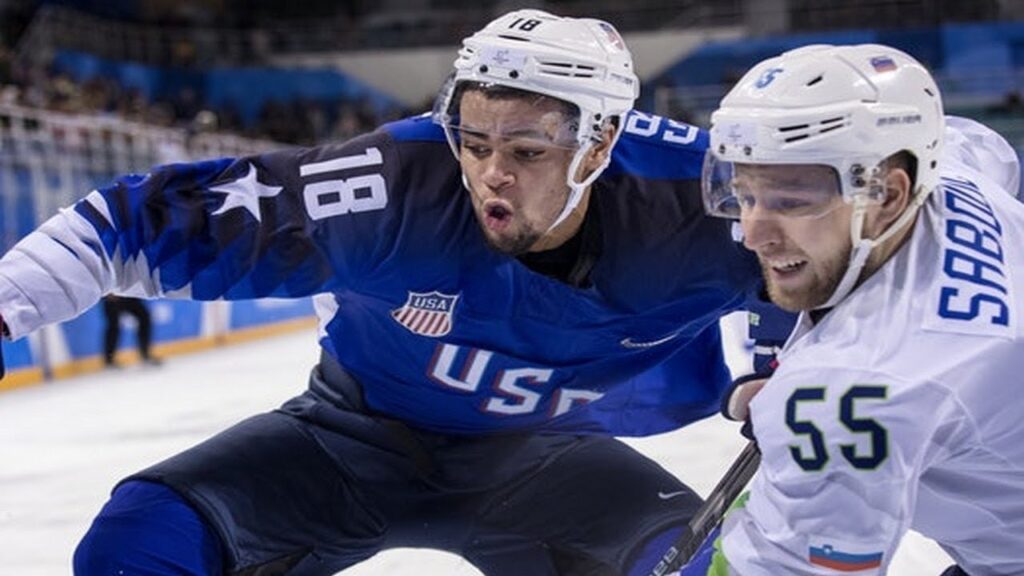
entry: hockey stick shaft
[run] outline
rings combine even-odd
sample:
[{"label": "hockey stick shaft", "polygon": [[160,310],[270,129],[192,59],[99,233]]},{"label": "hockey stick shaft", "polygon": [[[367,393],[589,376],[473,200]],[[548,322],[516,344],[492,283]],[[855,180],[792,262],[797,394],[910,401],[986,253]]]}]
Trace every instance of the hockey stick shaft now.
[{"label": "hockey stick shaft", "polygon": [[685,565],[692,557],[705,539],[721,522],[729,508],[752,478],[760,463],[760,453],[755,442],[751,441],[744,448],[695,514],[678,540],[666,551],[661,560],[650,572],[648,576],[662,576]]}]

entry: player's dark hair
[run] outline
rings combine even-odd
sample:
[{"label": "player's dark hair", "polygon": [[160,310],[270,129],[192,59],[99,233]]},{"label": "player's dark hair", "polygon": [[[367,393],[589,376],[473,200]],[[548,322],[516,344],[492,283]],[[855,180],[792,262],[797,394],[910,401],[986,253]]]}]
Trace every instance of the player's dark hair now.
[{"label": "player's dark hair", "polygon": [[574,132],[578,129],[578,125],[581,114],[579,107],[573,103],[560,99],[529,91],[503,85],[479,82],[463,82],[457,86],[452,99],[452,109],[457,109],[463,95],[467,92],[480,92],[486,99],[499,100],[513,100],[518,99],[535,101],[540,98],[555,102],[560,106],[565,117],[572,122]]},{"label": "player's dark hair", "polygon": [[907,150],[903,150],[890,156],[885,160],[886,164],[890,170],[896,168],[904,170],[908,175],[910,179],[910,185],[909,190],[915,190],[918,161],[914,154]]}]

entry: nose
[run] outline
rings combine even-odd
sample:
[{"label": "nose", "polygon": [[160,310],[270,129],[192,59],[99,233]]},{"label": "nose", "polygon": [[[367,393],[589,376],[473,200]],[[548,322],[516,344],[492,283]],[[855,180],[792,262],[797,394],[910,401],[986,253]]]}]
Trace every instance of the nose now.
[{"label": "nose", "polygon": [[743,243],[746,248],[755,252],[777,243],[781,240],[781,230],[777,218],[766,215],[759,207],[741,212],[740,223],[743,233]]},{"label": "nose", "polygon": [[499,190],[508,186],[515,182],[515,174],[512,168],[510,159],[503,153],[499,151],[495,151],[484,160],[482,179],[484,184],[493,190]]}]

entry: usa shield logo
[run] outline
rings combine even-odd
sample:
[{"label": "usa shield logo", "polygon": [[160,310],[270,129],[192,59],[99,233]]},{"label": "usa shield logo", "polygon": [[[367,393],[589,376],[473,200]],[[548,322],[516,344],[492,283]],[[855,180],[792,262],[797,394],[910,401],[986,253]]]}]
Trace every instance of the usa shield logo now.
[{"label": "usa shield logo", "polygon": [[440,337],[448,334],[452,327],[452,314],[460,295],[449,295],[434,291],[426,293],[421,293],[409,291],[406,303],[401,307],[391,311],[392,317],[400,324],[410,331],[416,334],[429,337]]}]

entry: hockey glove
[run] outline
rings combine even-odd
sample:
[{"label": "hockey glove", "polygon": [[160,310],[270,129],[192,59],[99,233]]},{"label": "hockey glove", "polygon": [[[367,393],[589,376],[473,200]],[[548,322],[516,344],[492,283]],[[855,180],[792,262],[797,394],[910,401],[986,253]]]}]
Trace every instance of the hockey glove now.
[{"label": "hockey glove", "polygon": [[795,325],[797,318],[796,314],[782,310],[771,303],[763,288],[749,296],[745,304],[748,311],[748,338],[754,341],[753,371],[757,373],[770,375],[774,370],[776,365],[776,356],[787,340]]},{"label": "hockey glove", "polygon": [[788,338],[797,320],[797,315],[783,310],[772,304],[763,286],[748,294],[745,305],[748,315],[748,337],[754,342],[753,351],[753,373],[737,378],[722,399],[721,412],[725,418],[744,423],[740,431],[743,436],[751,440],[755,440],[749,412],[749,404],[775,370],[778,364],[776,356]]},{"label": "hockey glove", "polygon": [[3,354],[3,349],[2,340],[9,337],[9,331],[3,319],[2,315],[0,315],[0,379],[4,378],[5,372],[5,368]]},{"label": "hockey glove", "polygon": [[743,423],[740,433],[749,440],[756,440],[753,430],[749,407],[751,401],[766,383],[772,373],[752,373],[733,380],[732,385],[723,397],[720,411],[725,418]]}]

